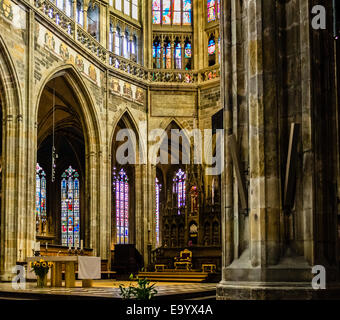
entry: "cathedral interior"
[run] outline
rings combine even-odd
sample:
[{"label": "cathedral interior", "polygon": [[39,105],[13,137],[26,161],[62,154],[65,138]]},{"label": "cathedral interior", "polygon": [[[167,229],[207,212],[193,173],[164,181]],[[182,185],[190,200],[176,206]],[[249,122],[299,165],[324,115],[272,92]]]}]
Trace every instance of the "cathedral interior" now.
[{"label": "cathedral interior", "polygon": [[[183,252],[190,252],[190,265],[183,263],[187,271],[209,270],[214,273],[209,279],[216,284],[216,298],[220,300],[289,298],[316,299],[328,294],[339,298],[340,218],[340,139],[338,61],[340,8],[334,1],[298,0],[0,0],[0,109],[2,124],[0,128],[1,211],[0,281],[5,283],[13,280],[13,266],[22,265],[37,252],[51,257],[67,255],[80,249],[83,254],[100,258],[107,274],[152,273],[176,269]],[[327,275],[327,290],[315,290],[312,285],[314,266],[322,266]],[[324,9],[326,25],[316,30],[312,24],[315,5]],[[201,141],[204,156],[193,157]],[[133,140],[133,150],[124,149],[127,140]],[[216,170],[220,159],[222,168]]]}]

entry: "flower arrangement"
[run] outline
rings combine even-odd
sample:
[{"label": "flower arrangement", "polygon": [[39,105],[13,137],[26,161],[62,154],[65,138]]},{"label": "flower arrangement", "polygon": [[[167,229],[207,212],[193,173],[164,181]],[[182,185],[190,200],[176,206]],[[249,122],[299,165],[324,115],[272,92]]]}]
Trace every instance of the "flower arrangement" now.
[{"label": "flower arrangement", "polygon": [[[130,284],[131,285],[126,288],[122,286],[124,285],[119,285],[120,293],[123,299],[129,299],[146,300],[150,300],[158,293],[156,289],[154,288],[156,284],[154,284],[150,285],[150,281],[147,278],[143,279],[139,279],[137,276],[137,286],[133,286]],[[133,280],[133,274],[130,275],[130,280]]]},{"label": "flower arrangement", "polygon": [[42,259],[38,260],[40,261],[35,261],[30,263],[30,265],[34,272],[37,277],[37,283],[38,287],[43,287],[45,284],[46,280],[46,276],[49,270],[52,266],[52,263],[46,261]]}]

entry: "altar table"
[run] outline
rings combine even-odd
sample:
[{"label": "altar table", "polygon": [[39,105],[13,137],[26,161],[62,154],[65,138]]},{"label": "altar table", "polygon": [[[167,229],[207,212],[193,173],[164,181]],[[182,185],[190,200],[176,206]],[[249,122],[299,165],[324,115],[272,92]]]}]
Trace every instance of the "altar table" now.
[{"label": "altar table", "polygon": [[[62,287],[62,264],[65,264],[65,287],[70,288],[75,287],[75,263],[78,262],[78,256],[37,256],[35,257],[28,257],[26,260],[28,265],[32,262],[37,261],[41,259],[48,262],[52,262],[53,264],[51,272],[51,287]],[[83,279],[82,282],[83,287],[87,287],[92,286],[92,279]]]}]

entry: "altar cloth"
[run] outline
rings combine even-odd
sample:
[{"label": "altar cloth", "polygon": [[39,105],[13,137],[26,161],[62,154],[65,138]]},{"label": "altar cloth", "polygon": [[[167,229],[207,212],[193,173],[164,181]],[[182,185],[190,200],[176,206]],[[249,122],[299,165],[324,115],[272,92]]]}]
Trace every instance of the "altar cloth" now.
[{"label": "altar cloth", "polygon": [[78,256],[78,279],[101,279],[101,261],[100,257],[80,256]]}]

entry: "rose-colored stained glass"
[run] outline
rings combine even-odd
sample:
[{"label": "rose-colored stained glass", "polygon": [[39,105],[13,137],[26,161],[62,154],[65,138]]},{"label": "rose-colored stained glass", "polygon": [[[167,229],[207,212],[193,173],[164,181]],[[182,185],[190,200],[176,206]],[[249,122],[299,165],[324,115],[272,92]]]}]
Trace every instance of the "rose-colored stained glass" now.
[{"label": "rose-colored stained glass", "polygon": [[162,23],[165,25],[167,25],[171,24],[171,0],[163,0],[163,6],[162,19]]},{"label": "rose-colored stained glass", "polygon": [[209,39],[208,50],[208,54],[211,55],[215,54],[216,50],[216,47],[215,42],[212,38],[210,41]]},{"label": "rose-colored stained glass", "polygon": [[216,1],[214,0],[207,0],[207,18],[208,22],[211,22],[216,20]]},{"label": "rose-colored stained glass", "polygon": [[126,173],[124,169],[122,169],[117,173],[114,167],[113,176],[113,188],[115,199],[115,213],[116,235],[116,244],[127,244],[129,240],[129,231],[128,233],[129,228],[128,217],[129,217],[128,213],[129,207],[129,189],[128,178]]},{"label": "rose-colored stained glass", "polygon": [[161,0],[153,0],[152,4],[153,14],[153,24],[160,24],[161,22]]}]

